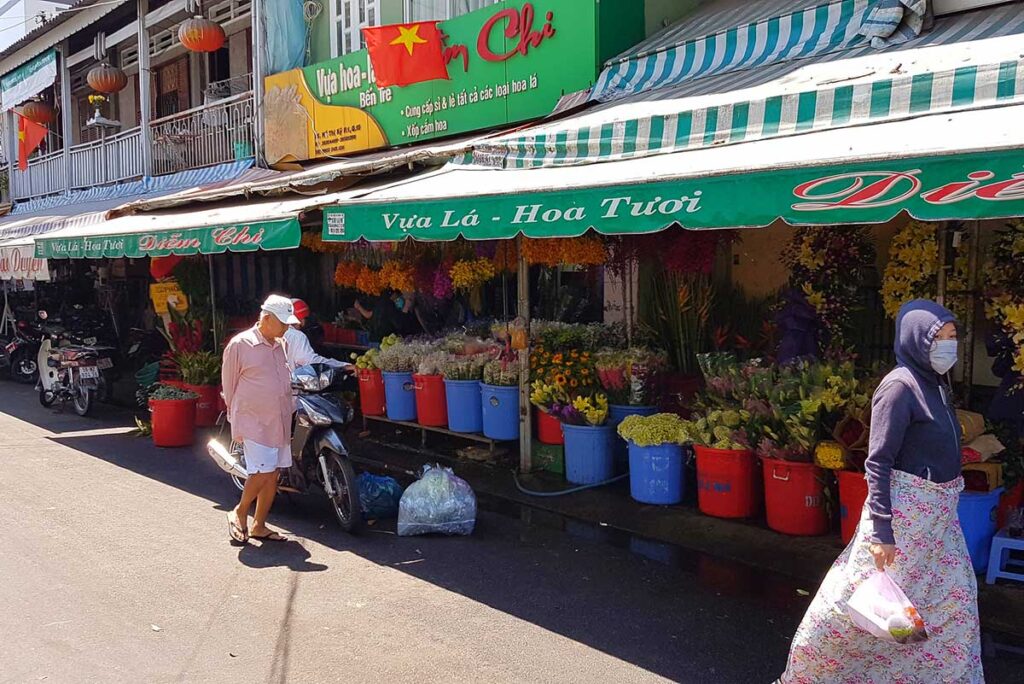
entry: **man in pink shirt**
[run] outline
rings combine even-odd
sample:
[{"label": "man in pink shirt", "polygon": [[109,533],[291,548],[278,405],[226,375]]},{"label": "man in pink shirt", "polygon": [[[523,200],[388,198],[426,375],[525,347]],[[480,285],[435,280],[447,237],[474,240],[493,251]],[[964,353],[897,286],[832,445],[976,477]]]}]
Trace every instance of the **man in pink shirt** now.
[{"label": "man in pink shirt", "polygon": [[[238,506],[228,513],[229,532],[234,543],[244,543],[250,538],[280,542],[284,537],[266,527],[266,520],[276,494],[279,468],[289,468],[292,463],[290,445],[292,416],[294,408],[284,337],[290,325],[298,323],[291,300],[280,295],[271,295],[263,304],[258,324],[236,335],[225,347],[222,368],[223,389],[233,440],[242,443],[248,477]],[[256,506],[252,530],[248,529],[248,513],[254,502]]]}]

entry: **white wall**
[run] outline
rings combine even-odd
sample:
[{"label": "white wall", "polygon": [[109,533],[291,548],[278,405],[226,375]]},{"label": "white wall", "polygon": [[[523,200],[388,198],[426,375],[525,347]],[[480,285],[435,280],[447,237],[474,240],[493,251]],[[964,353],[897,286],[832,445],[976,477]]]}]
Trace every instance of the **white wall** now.
[{"label": "white wall", "polygon": [[58,10],[64,9],[71,3],[62,3],[48,2],[44,0],[17,0],[9,5],[10,0],[0,0],[0,51],[4,50],[41,24],[35,17],[41,12],[52,18]]}]

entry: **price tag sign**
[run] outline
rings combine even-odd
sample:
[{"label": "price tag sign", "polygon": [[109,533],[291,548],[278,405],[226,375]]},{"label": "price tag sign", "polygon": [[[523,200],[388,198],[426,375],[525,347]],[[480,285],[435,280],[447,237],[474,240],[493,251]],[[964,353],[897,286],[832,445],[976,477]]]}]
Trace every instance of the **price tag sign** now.
[{"label": "price tag sign", "polygon": [[158,315],[167,315],[171,306],[179,313],[184,313],[188,311],[188,299],[176,281],[168,281],[164,282],[150,284],[150,297],[154,305],[155,310]]}]

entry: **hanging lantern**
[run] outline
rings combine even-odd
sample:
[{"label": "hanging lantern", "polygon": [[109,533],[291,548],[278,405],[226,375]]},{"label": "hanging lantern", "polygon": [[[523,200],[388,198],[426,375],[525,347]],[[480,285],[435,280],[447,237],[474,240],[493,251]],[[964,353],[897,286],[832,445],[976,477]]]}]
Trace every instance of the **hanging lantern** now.
[{"label": "hanging lantern", "polygon": [[21,106],[20,111],[21,115],[28,120],[43,125],[49,125],[55,122],[56,118],[56,113],[52,105],[44,101],[29,101]]},{"label": "hanging lantern", "polygon": [[102,63],[93,67],[87,74],[86,79],[89,86],[94,90],[100,93],[111,94],[118,92],[125,88],[128,82],[128,78],[124,71],[119,68],[106,63]]},{"label": "hanging lantern", "polygon": [[220,25],[202,16],[196,16],[185,21],[179,26],[178,35],[180,41],[186,49],[196,52],[213,52],[224,46],[226,39],[226,34]]}]

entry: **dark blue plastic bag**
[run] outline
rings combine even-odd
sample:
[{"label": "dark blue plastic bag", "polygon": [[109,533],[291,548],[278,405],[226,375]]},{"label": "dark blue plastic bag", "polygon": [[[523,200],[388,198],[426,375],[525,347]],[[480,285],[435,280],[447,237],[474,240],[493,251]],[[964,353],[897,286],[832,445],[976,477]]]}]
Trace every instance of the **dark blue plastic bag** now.
[{"label": "dark blue plastic bag", "polygon": [[395,479],[387,476],[379,476],[368,473],[361,473],[357,478],[357,485],[359,494],[360,508],[364,519],[383,519],[397,516],[403,490]]}]

